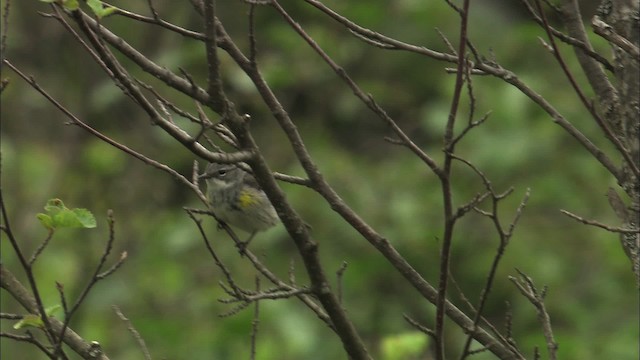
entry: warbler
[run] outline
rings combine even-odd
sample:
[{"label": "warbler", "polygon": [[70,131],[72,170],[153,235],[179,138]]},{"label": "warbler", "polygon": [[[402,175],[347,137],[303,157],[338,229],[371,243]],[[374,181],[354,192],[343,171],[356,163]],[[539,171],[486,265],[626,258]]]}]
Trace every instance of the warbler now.
[{"label": "warbler", "polygon": [[206,179],[207,191],[207,197],[211,208],[219,220],[252,234],[250,240],[257,232],[266,230],[276,225],[279,219],[275,210],[264,192],[259,186],[254,177],[237,166],[232,164],[209,163],[204,173],[200,177]]}]

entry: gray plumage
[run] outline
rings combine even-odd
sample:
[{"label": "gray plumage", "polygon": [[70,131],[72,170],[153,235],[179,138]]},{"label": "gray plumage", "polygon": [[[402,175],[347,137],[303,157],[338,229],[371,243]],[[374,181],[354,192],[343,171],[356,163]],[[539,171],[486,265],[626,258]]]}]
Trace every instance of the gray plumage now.
[{"label": "gray plumage", "polygon": [[233,164],[227,164],[209,163],[202,177],[206,179],[208,201],[212,210],[221,221],[248,232],[253,233],[266,230],[276,225],[279,219],[275,210],[253,176]]}]

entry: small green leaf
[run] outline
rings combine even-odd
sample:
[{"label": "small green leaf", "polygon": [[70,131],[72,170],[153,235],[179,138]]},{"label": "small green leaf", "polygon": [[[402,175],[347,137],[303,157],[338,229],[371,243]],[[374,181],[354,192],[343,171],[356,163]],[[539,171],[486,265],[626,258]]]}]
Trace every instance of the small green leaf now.
[{"label": "small green leaf", "polygon": [[33,327],[42,328],[43,326],[43,322],[40,316],[33,314],[29,314],[24,316],[21,320],[14,324],[13,328],[17,330],[26,327]]},{"label": "small green leaf", "polygon": [[101,18],[110,14],[117,10],[116,9],[116,8],[103,4],[102,1],[98,0],[87,0],[87,4],[91,9],[95,15]]},{"label": "small green leaf", "polygon": [[105,17],[117,11],[117,8],[112,6],[107,6],[105,7],[104,7],[100,15],[99,16],[100,18]]},{"label": "small green leaf", "polygon": [[71,11],[77,10],[79,8],[79,4],[78,0],[62,0],[62,4],[65,9]]},{"label": "small green leaf", "polygon": [[66,208],[53,216],[54,226],[60,228],[78,228],[83,227],[82,223],[80,222],[75,213],[71,210]]},{"label": "small green leaf", "polygon": [[97,224],[94,216],[89,210],[82,208],[77,208],[72,210],[78,220],[82,225],[83,228],[95,228]]},{"label": "small green leaf", "polygon": [[[14,324],[13,328],[17,330],[26,327],[32,327],[43,328],[44,324],[40,316],[33,314],[29,314],[24,316],[21,320]],[[61,309],[61,305],[57,304],[49,307],[45,309],[45,313],[47,317],[51,317]]]},{"label": "small green leaf", "polygon": [[60,211],[65,208],[64,204],[61,199],[54,198],[56,199],[52,199],[48,200],[44,208],[47,212],[51,213],[53,212],[54,214]]},{"label": "small green leaf", "polygon": [[61,305],[57,304],[49,307],[45,309],[45,312],[48,317],[51,317],[61,309]]},{"label": "small green leaf", "polygon": [[49,199],[44,208],[48,214],[37,214],[37,217],[43,225],[48,229],[52,229],[64,227],[73,228],[96,228],[96,221],[94,215],[89,210],[81,208],[73,209],[68,209],[60,199]]},{"label": "small green leaf", "polygon": [[41,213],[38,213],[36,216],[43,226],[47,229],[54,229],[53,220],[49,215]]},{"label": "small green leaf", "polygon": [[103,6],[101,1],[97,0],[87,0],[87,4],[96,15],[98,14],[98,12],[102,11]]}]

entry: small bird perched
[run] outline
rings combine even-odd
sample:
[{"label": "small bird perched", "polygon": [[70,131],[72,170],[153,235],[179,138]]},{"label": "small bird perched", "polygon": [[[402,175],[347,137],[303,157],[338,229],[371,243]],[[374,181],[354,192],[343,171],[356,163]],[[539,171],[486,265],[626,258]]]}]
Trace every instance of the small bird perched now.
[{"label": "small bird perched", "polygon": [[219,220],[251,233],[250,241],[256,232],[267,230],[277,224],[279,219],[275,210],[266,195],[252,175],[233,164],[227,164],[209,163],[204,174],[199,177],[206,179],[207,191],[207,197],[211,208]]}]

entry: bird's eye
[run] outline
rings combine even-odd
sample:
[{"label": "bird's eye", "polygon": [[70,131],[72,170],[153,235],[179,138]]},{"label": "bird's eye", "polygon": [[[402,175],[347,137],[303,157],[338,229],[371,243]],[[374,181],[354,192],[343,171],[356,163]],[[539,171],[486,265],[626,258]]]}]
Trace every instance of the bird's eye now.
[{"label": "bird's eye", "polygon": [[219,169],[218,171],[217,169],[217,174],[219,177],[223,177],[227,174],[227,170],[225,169]]}]

